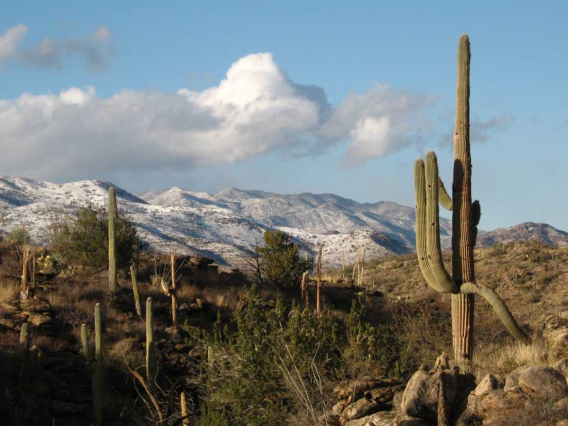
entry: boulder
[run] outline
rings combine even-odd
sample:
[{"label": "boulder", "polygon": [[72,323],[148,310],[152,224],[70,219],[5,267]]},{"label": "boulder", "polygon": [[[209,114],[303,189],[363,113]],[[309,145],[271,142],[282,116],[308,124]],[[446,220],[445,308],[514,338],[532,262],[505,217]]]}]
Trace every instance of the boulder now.
[{"label": "boulder", "polygon": [[512,371],[507,377],[505,381],[504,390],[506,391],[515,387],[519,386],[518,380],[519,382],[519,376],[520,376],[522,372],[523,372],[530,367],[528,366],[522,366]]},{"label": "boulder", "polygon": [[27,318],[27,322],[37,327],[42,326],[46,326],[50,324],[52,320],[50,316],[44,314],[32,312]]},{"label": "boulder", "polygon": [[377,402],[371,399],[364,397],[349,405],[344,409],[341,415],[342,420],[347,421],[361,418],[369,415],[376,412],[380,409],[381,405]]},{"label": "boulder", "polygon": [[452,405],[456,397],[457,382],[455,375],[443,370],[440,370],[434,373],[429,373],[422,369],[412,376],[407,385],[402,398],[401,406],[402,412],[406,415],[423,420],[432,421],[436,421],[438,413],[438,389],[439,383],[442,379],[445,385],[446,397],[446,404]]},{"label": "boulder", "polygon": [[564,376],[555,369],[536,366],[531,366],[521,373],[518,380],[519,387],[528,395],[541,400],[545,400],[549,402],[555,402],[563,398],[568,396],[568,385]]},{"label": "boulder", "polygon": [[543,338],[551,344],[556,347],[568,345],[568,318],[564,315],[550,315],[544,320]]},{"label": "boulder", "polygon": [[396,413],[391,411],[383,411],[358,419],[349,421],[345,426],[395,426],[399,424]]},{"label": "boulder", "polygon": [[524,424],[528,412],[536,409],[537,404],[532,400],[517,386],[506,391],[501,389],[496,389],[488,390],[479,395],[470,394],[468,398],[467,408],[459,418],[456,425],[461,426],[483,423],[485,425]]},{"label": "boulder", "polygon": [[471,393],[476,396],[478,396],[487,391],[490,390],[498,389],[498,383],[497,379],[493,375],[489,373],[482,379],[476,387]]}]

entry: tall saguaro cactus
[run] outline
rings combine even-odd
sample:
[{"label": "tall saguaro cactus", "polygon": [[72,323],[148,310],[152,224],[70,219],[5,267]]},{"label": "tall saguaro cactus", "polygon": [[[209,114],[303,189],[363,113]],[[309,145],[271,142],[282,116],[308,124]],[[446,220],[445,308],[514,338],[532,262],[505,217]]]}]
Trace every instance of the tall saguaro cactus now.
[{"label": "tall saguaro cactus", "polygon": [[109,261],[109,292],[115,292],[117,288],[117,273],[116,250],[116,229],[117,205],[115,191],[114,187],[110,187],[109,190],[108,224],[108,229],[109,245],[108,249]]},{"label": "tall saguaro cactus", "polygon": [[[473,352],[474,294],[480,295],[488,301],[509,332],[516,338],[527,341],[528,339],[500,297],[490,288],[475,281],[473,252],[480,215],[479,202],[472,203],[471,190],[471,162],[469,138],[469,69],[470,59],[469,38],[464,34],[459,41],[458,54],[458,70],[456,124],[454,139],[454,169],[453,198],[450,197],[438,175],[437,159],[433,152],[428,153],[425,164],[421,158],[415,164],[416,218],[416,240],[418,260],[423,275],[430,287],[441,293],[451,293],[452,315],[452,332],[455,359],[459,363],[471,361]],[[446,270],[442,261],[439,231],[439,203],[453,212],[452,261],[452,277]]]}]

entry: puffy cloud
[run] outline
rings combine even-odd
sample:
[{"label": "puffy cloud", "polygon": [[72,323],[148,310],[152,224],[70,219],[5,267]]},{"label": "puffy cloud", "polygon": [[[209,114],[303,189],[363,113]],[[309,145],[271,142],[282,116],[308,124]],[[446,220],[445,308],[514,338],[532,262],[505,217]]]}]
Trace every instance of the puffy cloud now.
[{"label": "puffy cloud", "polygon": [[332,114],[331,119],[322,126],[320,133],[322,142],[336,143],[334,141],[349,139],[351,143],[348,148],[343,159],[343,165],[350,166],[362,163],[372,158],[378,158],[412,145],[420,144],[424,133],[428,133],[434,125],[428,114],[428,107],[434,103],[435,99],[426,95],[400,90],[395,90],[386,85],[376,85],[366,93],[360,94],[350,94],[338,107]]},{"label": "puffy cloud", "polygon": [[32,177],[55,178],[93,175],[120,170],[158,170],[233,163],[274,151],[304,155],[318,153],[333,145],[350,142],[345,158],[347,165],[357,164],[372,158],[380,157],[419,141],[421,133],[429,129],[425,110],[431,101],[426,97],[406,91],[397,91],[385,86],[376,86],[363,95],[350,94],[335,110],[330,106],[323,88],[295,84],[275,63],[270,52],[244,56],[231,66],[225,78],[216,86],[200,92],[182,89],[174,93],[141,92],[124,90],[108,98],[98,98],[93,87],[82,89],[73,87],[56,95],[31,96],[25,93],[15,100],[0,100],[0,167],[5,173],[20,174]]},{"label": "puffy cloud", "polygon": [[0,64],[9,60],[16,60],[22,63],[37,66],[43,68],[60,68],[63,64],[64,58],[77,56],[83,59],[87,67],[91,69],[102,69],[106,67],[112,54],[112,50],[109,44],[111,33],[107,27],[101,26],[96,28],[88,37],[63,39],[45,38],[39,42],[37,46],[31,49],[20,46],[28,31],[28,26],[21,24],[8,29],[0,38]]}]

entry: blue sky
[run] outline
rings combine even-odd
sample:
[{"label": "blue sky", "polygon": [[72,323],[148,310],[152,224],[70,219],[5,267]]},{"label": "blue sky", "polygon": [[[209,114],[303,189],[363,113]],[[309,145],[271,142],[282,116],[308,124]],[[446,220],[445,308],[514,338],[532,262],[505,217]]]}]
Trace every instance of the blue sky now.
[{"label": "blue sky", "polygon": [[471,106],[474,197],[481,200],[483,230],[512,225],[525,221],[545,222],[568,231],[567,199],[568,113],[566,2],[499,2],[351,2],[167,2],[19,2],[3,1],[0,27],[0,173],[60,182],[81,179],[107,179],[131,191],[174,186],[213,193],[228,186],[287,193],[306,192],[331,192],[360,201],[389,200],[413,206],[412,169],[414,160],[431,149],[438,152],[441,174],[448,183],[451,179],[452,152],[446,138],[453,129],[457,42],[462,33],[470,34],[472,54],[472,91]]}]

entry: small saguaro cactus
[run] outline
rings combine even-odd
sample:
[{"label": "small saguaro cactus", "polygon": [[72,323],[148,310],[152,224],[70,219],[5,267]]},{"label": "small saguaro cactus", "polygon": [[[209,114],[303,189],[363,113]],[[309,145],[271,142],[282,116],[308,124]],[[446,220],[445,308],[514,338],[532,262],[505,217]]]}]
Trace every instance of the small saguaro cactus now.
[{"label": "small saguaro cactus", "polygon": [[140,299],[137,283],[136,270],[136,269],[133,263],[130,268],[131,277],[133,293],[135,302],[135,308],[138,318],[142,318],[142,315]]},{"label": "small saguaro cactus", "polygon": [[308,271],[306,271],[302,274],[301,287],[301,292],[302,298],[305,302],[306,308],[309,308],[309,280]]},{"label": "small saguaro cactus", "polygon": [[177,330],[177,307],[176,284],[176,268],[175,270],[176,256],[175,249],[172,249],[170,253],[170,258],[171,280],[171,288],[170,292],[171,298],[172,327],[174,331]]},{"label": "small saguaro cactus", "polygon": [[[436,156],[432,151],[427,154],[425,165],[422,159],[417,160],[415,164],[416,222],[416,243],[419,265],[426,282],[437,292],[451,294],[452,304],[452,327],[454,355],[458,364],[472,360],[474,294],[480,295],[488,301],[511,335],[523,341],[528,341],[528,338],[520,327],[503,301],[491,288],[475,281],[473,249],[477,235],[477,227],[481,214],[479,201],[471,202],[471,159],[469,137],[469,77],[470,49],[468,36],[464,35],[460,39],[458,49],[458,74],[456,120],[454,139],[454,166],[453,199],[449,196],[438,174],[438,166]],[[453,233],[452,238],[452,277],[446,270],[442,261],[439,230],[439,203],[452,212]]]},{"label": "small saguaro cactus", "polygon": [[316,296],[316,311],[319,315],[321,308],[321,289],[322,285],[321,272],[322,262],[323,246],[320,246],[319,251],[317,265],[317,277]]},{"label": "small saguaro cactus", "polygon": [[157,371],[157,364],[156,351],[153,333],[154,328],[153,323],[152,298],[148,296],[146,303],[146,379],[151,390],[154,390]]},{"label": "small saguaro cactus", "polygon": [[104,393],[103,384],[103,352],[101,308],[100,303],[96,303],[95,308],[95,352],[93,376],[93,414],[95,426],[98,426],[102,425],[103,413],[103,391]]},{"label": "small saguaro cactus", "polygon": [[115,292],[117,288],[117,272],[116,249],[116,230],[117,208],[116,196],[114,187],[110,187],[109,190],[108,224],[108,229],[109,245],[108,249],[109,265],[109,292]]}]

